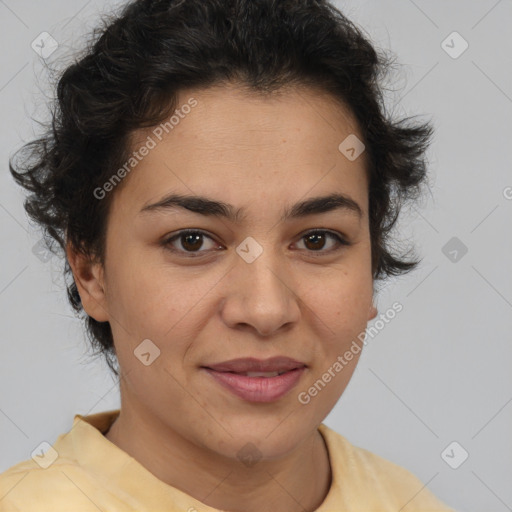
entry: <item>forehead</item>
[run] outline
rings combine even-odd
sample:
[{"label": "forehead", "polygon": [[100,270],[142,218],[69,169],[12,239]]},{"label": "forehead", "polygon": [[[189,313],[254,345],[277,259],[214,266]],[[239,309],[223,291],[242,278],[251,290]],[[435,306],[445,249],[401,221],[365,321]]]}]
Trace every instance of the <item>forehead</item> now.
[{"label": "forehead", "polygon": [[156,201],[171,191],[197,195],[212,196],[234,205],[254,201],[256,194],[264,194],[269,200],[278,201],[283,195],[297,200],[305,195],[319,195],[335,191],[348,192],[357,196],[363,210],[367,210],[367,183],[365,153],[351,162],[339,149],[341,143],[349,137],[362,138],[355,118],[341,103],[323,91],[304,87],[283,89],[270,95],[249,92],[234,85],[226,85],[203,89],[191,89],[180,92],[174,114],[157,126],[135,132],[131,140],[131,150],[136,152],[144,146],[151,147],[124,180],[122,189],[118,191],[114,200],[139,211],[145,204]]}]

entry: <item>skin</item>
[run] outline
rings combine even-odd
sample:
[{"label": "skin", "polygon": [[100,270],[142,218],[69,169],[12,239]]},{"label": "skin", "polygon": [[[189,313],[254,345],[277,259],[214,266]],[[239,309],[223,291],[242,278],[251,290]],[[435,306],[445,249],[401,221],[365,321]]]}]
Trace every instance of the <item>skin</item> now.
[{"label": "skin", "polygon": [[[97,320],[110,322],[121,371],[121,414],[105,437],[143,464],[156,477],[212,507],[238,512],[259,512],[271,509],[285,512],[312,511],[319,507],[328,493],[332,476],[327,449],[317,428],[340,398],[354,372],[360,352],[305,406],[298,401],[298,394],[309,389],[350,346],[378,311],[372,306],[373,288],[368,212],[368,185],[363,155],[352,162],[337,150],[340,142],[353,132],[362,138],[350,113],[330,96],[309,88],[282,90],[281,94],[264,98],[232,84],[200,90],[186,90],[179,96],[178,107],[193,96],[199,104],[136,166],[115,191],[108,220],[105,264],[91,262],[68,246],[68,256],[86,313]],[[199,367],[241,357],[267,358],[284,354],[308,365],[298,385],[285,396],[269,404],[243,401],[219,385]],[[240,224],[180,209],[139,215],[142,206],[158,201],[170,192],[207,196],[246,209],[246,217]],[[287,221],[279,221],[284,207],[305,199],[335,192],[349,195],[362,208],[362,218],[344,209]],[[160,243],[185,227],[207,232],[198,249],[204,256],[194,258],[183,236],[165,247]],[[338,233],[352,243],[344,247],[327,235],[317,251],[305,236],[309,230],[321,228]],[[250,235],[260,244],[264,252],[250,265],[234,251]],[[143,339],[150,339],[160,350],[160,356],[146,367],[133,353]],[[237,454],[248,442],[256,445],[262,458],[253,466],[244,465]],[[136,132],[132,147],[137,150],[152,130]]]}]

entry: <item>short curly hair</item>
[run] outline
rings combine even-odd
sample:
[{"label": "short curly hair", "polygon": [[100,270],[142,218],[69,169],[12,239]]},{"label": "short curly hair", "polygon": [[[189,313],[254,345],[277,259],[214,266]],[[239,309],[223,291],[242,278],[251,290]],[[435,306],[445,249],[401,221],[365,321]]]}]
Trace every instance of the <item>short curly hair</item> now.
[{"label": "short curly hair", "polygon": [[[382,80],[393,67],[395,56],[374,48],[362,31],[326,0],[136,0],[127,4],[116,14],[104,18],[101,26],[94,30],[83,54],[64,70],[57,83],[56,97],[51,103],[51,119],[41,137],[24,145],[10,160],[10,170],[16,182],[30,192],[24,203],[25,211],[41,228],[48,248],[64,251],[67,297],[76,313],[84,312],[65,252],[67,243],[94,260],[103,262],[107,219],[113,193],[102,200],[96,200],[93,191],[105,183],[126,160],[130,152],[130,136],[136,130],[157,125],[176,109],[177,93],[188,88],[205,88],[232,82],[263,94],[288,86],[310,86],[322,89],[348,107],[358,123],[363,138],[369,185],[369,217],[372,257],[372,276],[376,280],[399,275],[414,269],[420,263],[392,253],[390,233],[405,202],[417,198],[427,177],[425,152],[434,128],[427,122],[411,121],[411,117],[394,120],[386,112]],[[119,376],[110,322],[98,322],[84,313],[86,330],[93,349],[104,355],[111,370]]]}]

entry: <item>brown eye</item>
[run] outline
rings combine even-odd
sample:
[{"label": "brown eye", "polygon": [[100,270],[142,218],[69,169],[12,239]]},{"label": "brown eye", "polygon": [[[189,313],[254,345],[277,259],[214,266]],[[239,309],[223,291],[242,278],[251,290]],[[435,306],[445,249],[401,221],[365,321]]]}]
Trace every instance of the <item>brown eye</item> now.
[{"label": "brown eye", "polygon": [[[301,238],[305,243],[306,249],[311,252],[328,253],[337,249],[341,245],[347,246],[351,244],[340,236],[338,234],[323,230],[317,230],[308,233]],[[326,250],[322,250],[326,247],[327,242],[329,238],[334,241],[334,247],[332,246]]]},{"label": "brown eye", "polygon": [[[163,242],[163,245],[171,251],[177,253],[181,253],[191,257],[200,256],[210,251],[207,250],[200,250],[204,245],[204,240],[207,239],[211,241],[211,245],[215,246],[213,239],[201,231],[195,230],[184,230],[174,235]],[[179,242],[180,247],[176,247],[176,242]]]},{"label": "brown eye", "polygon": [[194,251],[198,250],[202,245],[202,234],[184,234],[180,235],[183,249],[184,248],[187,250]]},{"label": "brown eye", "polygon": [[326,238],[325,234],[317,233],[313,233],[304,237],[306,246],[309,249],[313,250],[317,250],[321,249],[325,246]]}]

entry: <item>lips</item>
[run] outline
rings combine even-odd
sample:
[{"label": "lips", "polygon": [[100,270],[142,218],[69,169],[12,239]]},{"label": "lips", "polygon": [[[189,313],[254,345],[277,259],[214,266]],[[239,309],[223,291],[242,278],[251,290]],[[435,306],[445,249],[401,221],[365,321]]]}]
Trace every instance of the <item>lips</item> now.
[{"label": "lips", "polygon": [[206,372],[217,383],[239,398],[249,402],[274,402],[288,394],[299,382],[307,367],[305,363],[283,356],[279,356],[264,360],[260,360],[253,358],[242,358],[202,367],[202,371]]},{"label": "lips", "polygon": [[264,360],[260,360],[255,358],[245,358],[235,359],[216,364],[204,366],[205,368],[219,372],[226,372],[257,377],[257,376],[268,377],[276,376],[289,371],[306,367],[305,363],[283,356],[279,356]]}]

